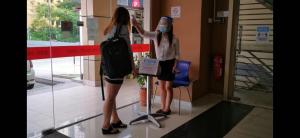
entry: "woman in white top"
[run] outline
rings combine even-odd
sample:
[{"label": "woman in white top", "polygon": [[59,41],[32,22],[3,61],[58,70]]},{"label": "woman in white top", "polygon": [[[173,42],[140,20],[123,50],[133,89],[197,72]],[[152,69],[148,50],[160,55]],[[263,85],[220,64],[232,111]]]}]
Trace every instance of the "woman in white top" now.
[{"label": "woman in white top", "polygon": [[139,25],[134,17],[132,18],[132,22],[133,26],[135,26],[141,36],[148,38],[154,41],[156,57],[159,61],[159,63],[161,67],[161,72],[159,76],[158,75],[159,83],[159,87],[161,91],[161,109],[156,112],[158,113],[162,113],[168,115],[172,112],[171,111],[170,106],[173,98],[173,94],[172,81],[174,80],[175,76],[175,72],[177,60],[179,59],[179,40],[174,36],[173,31],[173,22],[172,18],[167,16],[163,16],[160,20],[156,31],[152,32],[145,31],[145,30]]},{"label": "woman in white top", "polygon": [[[119,133],[118,127],[119,128],[125,128],[128,126],[125,124],[123,124],[119,117],[117,113],[116,106],[116,97],[123,82],[123,78],[109,78],[108,76],[104,76],[106,81],[108,82],[106,86],[107,97],[106,97],[103,108],[103,120],[102,133],[105,134],[114,134]],[[130,22],[130,17],[129,13],[127,9],[123,7],[118,7],[115,11],[110,23],[106,29],[105,28],[104,34],[107,38],[111,38],[115,34],[117,26],[121,26],[119,36],[124,38],[129,46],[129,49],[128,49],[131,54],[131,63],[133,72],[132,72],[135,77],[137,73],[137,72],[134,65],[132,53],[130,46],[129,31],[131,27]]]}]

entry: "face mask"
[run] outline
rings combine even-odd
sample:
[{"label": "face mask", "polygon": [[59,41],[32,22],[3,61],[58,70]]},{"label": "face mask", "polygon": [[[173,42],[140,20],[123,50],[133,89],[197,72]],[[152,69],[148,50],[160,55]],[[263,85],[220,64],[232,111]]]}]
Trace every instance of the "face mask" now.
[{"label": "face mask", "polygon": [[165,25],[159,25],[159,28],[160,32],[164,33],[168,31],[167,26]]}]

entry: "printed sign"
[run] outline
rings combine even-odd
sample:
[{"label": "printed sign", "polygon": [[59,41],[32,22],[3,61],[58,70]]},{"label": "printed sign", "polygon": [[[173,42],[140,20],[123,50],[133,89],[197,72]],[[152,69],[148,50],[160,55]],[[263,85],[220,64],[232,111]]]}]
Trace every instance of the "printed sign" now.
[{"label": "printed sign", "polygon": [[181,15],[181,10],[180,6],[175,6],[177,7],[171,7],[171,17],[174,18],[179,18]]},{"label": "printed sign", "polygon": [[119,5],[128,6],[128,0],[118,0],[117,3]]},{"label": "printed sign", "polygon": [[77,26],[84,26],[84,22],[82,21],[77,21]]},{"label": "printed sign", "polygon": [[218,11],[217,13],[217,17],[228,17],[229,15],[229,11]]},{"label": "printed sign", "polygon": [[61,31],[72,31],[72,27],[73,23],[70,21],[61,21]]},{"label": "printed sign", "polygon": [[267,26],[258,26],[257,29],[256,38],[256,42],[261,43],[267,43],[269,40],[269,27]]},{"label": "printed sign", "polygon": [[141,7],[140,2],[140,0],[132,0],[132,7],[136,8],[140,8]]},{"label": "printed sign", "polygon": [[98,38],[98,30],[99,32],[98,27],[98,20],[95,18],[87,18],[87,22],[88,34],[88,40],[95,40],[96,38],[97,36]]},{"label": "printed sign", "polygon": [[147,58],[145,58],[141,60],[139,68],[139,74],[150,75],[154,75],[154,76],[158,75],[159,71],[159,61],[155,59]]}]

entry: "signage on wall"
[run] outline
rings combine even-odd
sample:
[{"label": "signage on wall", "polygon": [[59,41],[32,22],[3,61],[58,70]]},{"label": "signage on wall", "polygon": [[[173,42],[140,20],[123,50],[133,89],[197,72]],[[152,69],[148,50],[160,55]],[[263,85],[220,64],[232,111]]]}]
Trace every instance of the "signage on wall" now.
[{"label": "signage on wall", "polygon": [[139,9],[143,7],[143,0],[117,0],[117,5],[122,6],[135,8]]},{"label": "signage on wall", "polygon": [[128,0],[118,0],[117,3],[118,5],[127,6],[128,6],[128,2],[129,4]]},{"label": "signage on wall", "polygon": [[77,21],[77,26],[84,26],[84,22],[82,21]]},{"label": "signage on wall", "polygon": [[72,25],[73,25],[71,21],[61,21],[61,31],[72,31]]},{"label": "signage on wall", "polygon": [[87,18],[87,22],[88,34],[88,40],[95,40],[96,38],[97,36],[98,38],[98,20],[95,18]]},{"label": "signage on wall", "polygon": [[174,18],[180,18],[181,14],[181,7],[179,6],[173,6],[175,7],[171,7],[171,17]]},{"label": "signage on wall", "polygon": [[218,11],[217,13],[217,17],[228,17],[229,15],[229,11]]},{"label": "signage on wall", "polygon": [[269,27],[267,26],[257,26],[256,33],[256,42],[261,43],[267,43],[269,40]]},{"label": "signage on wall", "polygon": [[136,8],[140,8],[141,7],[140,2],[140,0],[132,0],[132,7]]},{"label": "signage on wall", "polygon": [[61,25],[62,37],[65,38],[70,38],[71,37],[71,33],[73,26],[72,28],[73,24],[71,21],[61,21]]}]

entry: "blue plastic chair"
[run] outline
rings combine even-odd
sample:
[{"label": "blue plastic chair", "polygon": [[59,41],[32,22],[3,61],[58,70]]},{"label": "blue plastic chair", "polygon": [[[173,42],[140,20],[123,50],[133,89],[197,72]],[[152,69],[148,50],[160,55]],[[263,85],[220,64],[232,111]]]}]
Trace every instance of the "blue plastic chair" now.
[{"label": "blue plastic chair", "polygon": [[[181,91],[180,87],[185,87],[187,90],[190,101],[191,101],[191,98],[188,87],[189,87],[190,82],[189,77],[189,71],[191,63],[192,62],[188,61],[179,60],[177,63],[176,68],[178,72],[175,75],[175,80],[174,78],[172,87],[175,88],[179,88],[180,93],[179,98],[179,115],[180,113],[180,107],[181,95]],[[155,96],[156,95],[157,87],[159,84],[159,82],[157,81],[155,82],[156,86],[155,91],[152,100],[153,98],[153,104]]]}]

